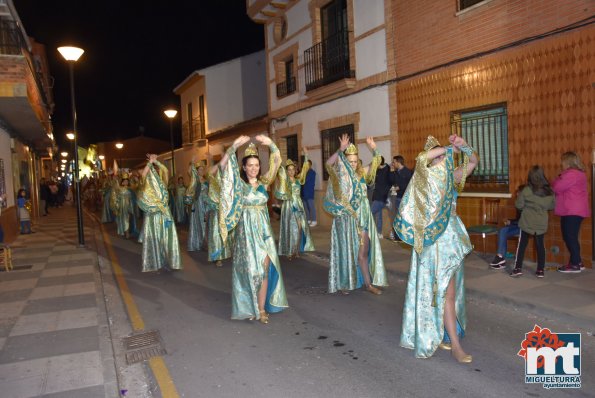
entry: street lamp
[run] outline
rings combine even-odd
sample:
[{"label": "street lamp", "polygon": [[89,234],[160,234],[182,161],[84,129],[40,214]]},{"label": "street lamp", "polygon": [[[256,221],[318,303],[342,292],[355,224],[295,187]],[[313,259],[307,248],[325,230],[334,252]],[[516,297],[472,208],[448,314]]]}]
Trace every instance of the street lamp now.
[{"label": "street lamp", "polygon": [[71,132],[70,132],[66,134],[66,137],[71,141],[73,141],[75,138],[75,134]]},{"label": "street lamp", "polygon": [[73,124],[73,128],[72,132],[74,144],[74,176],[76,196],[77,219],[79,247],[84,247],[84,236],[82,212],[80,194],[79,166],[77,136],[77,120],[75,102],[74,75],[74,65],[85,51],[80,48],[67,46],[65,47],[59,47],[58,50],[64,59],[68,62],[69,68],[71,95],[71,103]]},{"label": "street lamp", "polygon": [[66,157],[68,156],[68,152],[64,152],[66,151],[62,152],[61,151],[61,156],[65,158]]},{"label": "street lamp", "polygon": [[119,166],[117,167],[123,167],[121,153],[122,148],[123,150],[124,144],[120,142],[119,142],[115,144],[116,149],[117,148],[120,155],[119,158]]},{"label": "street lamp", "polygon": [[175,182],[175,175],[176,177],[175,168],[174,148],[173,133],[173,118],[175,118],[177,114],[177,110],[172,109],[168,109],[164,111],[164,113],[169,119],[170,123],[170,139],[171,149],[172,175]]}]

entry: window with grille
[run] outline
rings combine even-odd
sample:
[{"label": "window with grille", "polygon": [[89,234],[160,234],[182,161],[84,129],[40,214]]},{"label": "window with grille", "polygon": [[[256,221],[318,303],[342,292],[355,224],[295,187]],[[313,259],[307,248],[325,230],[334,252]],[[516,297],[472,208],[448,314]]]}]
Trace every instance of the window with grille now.
[{"label": "window with grille", "polygon": [[486,0],[459,0],[459,10],[462,10],[468,8],[484,1]]},{"label": "window with grille", "polygon": [[350,124],[321,131],[322,154],[323,168],[323,180],[328,180],[329,176],[326,170],[326,161],[340,148],[339,138],[344,134],[348,134],[350,138],[350,142],[355,143],[354,125]]},{"label": "window with grille", "polygon": [[296,135],[293,135],[286,137],[286,159],[290,159],[297,163],[299,155],[298,140],[298,136]]},{"label": "window with grille", "polygon": [[451,132],[461,136],[472,146],[479,156],[479,164],[467,179],[469,185],[466,189],[470,191],[491,192],[509,192],[509,161],[507,115],[507,109],[505,103],[476,109],[458,111],[451,114]]}]

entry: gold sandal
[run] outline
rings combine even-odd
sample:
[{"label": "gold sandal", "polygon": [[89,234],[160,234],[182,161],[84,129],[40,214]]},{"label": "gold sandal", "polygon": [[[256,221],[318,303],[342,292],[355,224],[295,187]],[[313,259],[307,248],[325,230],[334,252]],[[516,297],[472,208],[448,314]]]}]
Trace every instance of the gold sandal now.
[{"label": "gold sandal", "polygon": [[259,315],[260,313],[259,321],[264,324],[268,324],[269,320],[269,314],[264,311],[260,311]]}]

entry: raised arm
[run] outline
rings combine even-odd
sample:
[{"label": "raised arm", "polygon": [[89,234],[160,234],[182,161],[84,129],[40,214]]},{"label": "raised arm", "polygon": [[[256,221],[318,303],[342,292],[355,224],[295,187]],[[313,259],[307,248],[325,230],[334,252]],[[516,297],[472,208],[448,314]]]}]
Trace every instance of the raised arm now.
[{"label": "raised arm", "polygon": [[269,169],[260,179],[263,184],[267,186],[271,184],[274,180],[277,174],[278,170],[281,165],[281,158],[280,151],[274,143],[268,136],[264,135],[259,135],[254,138],[261,144],[269,147],[270,151],[269,162]]},{"label": "raised arm", "polygon": [[462,152],[468,157],[468,161],[466,165],[465,164],[460,166],[455,169],[454,173],[455,181],[460,182],[462,181],[473,172],[478,163],[478,159],[476,154],[473,149],[466,142],[462,137],[456,135],[452,135],[448,138],[453,147],[455,152]]},{"label": "raised arm", "polygon": [[216,166],[217,167],[221,170],[223,170],[227,164],[227,163],[229,159],[229,154],[228,154],[230,150],[234,152],[240,147],[250,140],[250,137],[246,136],[241,136],[235,139],[232,145],[226,152],[222,158]]},{"label": "raised arm", "polygon": [[306,180],[306,176],[310,168],[309,157],[308,152],[306,147],[302,147],[302,151],[304,155],[304,160],[301,171],[300,171],[299,175],[296,176],[296,180],[298,181],[300,185],[304,185]]},{"label": "raised arm", "polygon": [[346,150],[350,143],[349,136],[348,134],[343,134],[339,139],[340,143],[340,147],[338,151],[336,152],[330,157],[329,158],[326,163],[329,167],[335,164],[337,160],[339,151],[343,152],[344,151]]},{"label": "raised arm", "polygon": [[369,166],[365,167],[365,179],[367,184],[370,185],[374,183],[379,164],[381,163],[381,156],[378,152],[376,148],[376,144],[374,141],[373,137],[367,137],[366,141],[369,148],[373,155],[373,159]]}]

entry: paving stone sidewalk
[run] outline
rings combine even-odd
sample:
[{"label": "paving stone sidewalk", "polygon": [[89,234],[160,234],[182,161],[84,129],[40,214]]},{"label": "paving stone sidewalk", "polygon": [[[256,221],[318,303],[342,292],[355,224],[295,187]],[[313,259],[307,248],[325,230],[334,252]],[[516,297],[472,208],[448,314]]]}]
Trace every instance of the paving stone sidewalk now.
[{"label": "paving stone sidewalk", "polygon": [[79,249],[75,210],[70,206],[53,210],[50,215],[40,218],[33,227],[34,234],[20,235],[12,245],[14,270],[0,273],[0,394],[3,398],[16,397],[72,397],[99,398],[119,396],[112,346],[108,325],[100,274],[98,270],[98,258],[91,220],[85,220],[86,247]]}]

